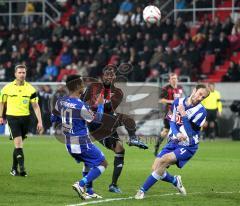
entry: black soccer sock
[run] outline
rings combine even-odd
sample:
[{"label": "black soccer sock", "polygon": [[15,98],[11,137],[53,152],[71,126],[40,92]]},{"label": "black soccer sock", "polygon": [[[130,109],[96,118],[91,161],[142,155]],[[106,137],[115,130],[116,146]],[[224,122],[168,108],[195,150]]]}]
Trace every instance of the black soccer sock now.
[{"label": "black soccer sock", "polygon": [[114,163],[114,169],[112,179],[112,185],[117,185],[117,183],[118,179],[121,174],[124,162],[124,152],[120,152],[122,153],[117,153],[115,154]]},{"label": "black soccer sock", "polygon": [[157,139],[157,141],[155,145],[155,150],[154,154],[157,155],[159,148],[164,139],[163,137],[159,136]]},{"label": "black soccer sock", "polygon": [[13,162],[12,169],[17,170],[18,162],[17,158],[17,154],[16,150],[17,152],[16,148],[14,148],[13,155]]},{"label": "black soccer sock", "polygon": [[137,136],[135,135],[136,129],[130,129],[126,128],[127,131],[130,138],[133,137]]},{"label": "black soccer sock", "polygon": [[21,148],[16,148],[16,157],[20,168],[20,172],[23,172],[25,170],[24,165],[24,156],[23,149]]},{"label": "black soccer sock", "polygon": [[209,133],[209,137],[210,139],[214,139],[215,137],[215,128],[211,127],[210,126],[208,131]]}]

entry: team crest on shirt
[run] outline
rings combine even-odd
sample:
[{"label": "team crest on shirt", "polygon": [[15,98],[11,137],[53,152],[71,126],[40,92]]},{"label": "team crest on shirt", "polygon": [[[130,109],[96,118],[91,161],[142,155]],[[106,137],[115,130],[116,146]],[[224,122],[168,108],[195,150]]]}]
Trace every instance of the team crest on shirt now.
[{"label": "team crest on shirt", "polygon": [[27,104],[28,102],[29,101],[25,99],[24,101],[23,99],[23,104]]}]

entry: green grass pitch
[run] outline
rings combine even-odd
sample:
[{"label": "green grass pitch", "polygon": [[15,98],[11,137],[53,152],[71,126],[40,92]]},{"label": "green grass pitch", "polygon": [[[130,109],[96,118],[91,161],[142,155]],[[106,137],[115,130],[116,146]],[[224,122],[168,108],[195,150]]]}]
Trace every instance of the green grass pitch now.
[{"label": "green grass pitch", "polygon": [[[82,164],[77,164],[68,154],[63,144],[58,142],[55,138],[43,137],[31,137],[26,140],[24,147],[26,168],[29,174],[28,178],[17,177],[13,177],[9,175],[10,168],[12,163],[12,157],[13,143],[5,137],[0,137],[0,205],[22,205],[26,206],[39,205],[69,205],[73,204],[77,205],[83,203],[71,188],[72,184],[81,177]],[[148,192],[145,200],[135,200],[130,198],[125,200],[104,202],[96,205],[135,205],[139,206],[143,205],[180,206],[201,206],[205,205],[222,206],[224,205],[229,206],[240,205],[240,142],[234,142],[230,140],[218,140],[214,142],[201,142],[199,150],[193,159],[181,170],[175,167],[170,168],[170,173],[175,174],[180,174],[188,193],[186,197],[175,195],[176,191],[171,185],[160,181]],[[95,190],[106,199],[119,198],[125,198],[134,196],[137,190],[151,172],[151,165],[153,161],[153,145],[150,145],[150,149],[145,151],[135,148],[126,146],[126,153],[125,164],[122,175],[119,181],[119,185],[123,192],[122,194],[112,194],[107,191],[111,178],[113,166],[113,153],[100,146],[106,157],[110,165],[105,172],[95,183]]]}]

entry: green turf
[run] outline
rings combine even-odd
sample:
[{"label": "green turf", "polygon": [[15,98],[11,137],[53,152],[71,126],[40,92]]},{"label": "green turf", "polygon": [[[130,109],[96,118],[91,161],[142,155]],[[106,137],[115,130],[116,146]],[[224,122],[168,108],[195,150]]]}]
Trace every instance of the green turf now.
[{"label": "green turf", "polygon": [[[82,166],[75,163],[73,159],[69,156],[63,144],[59,143],[56,139],[43,137],[33,137],[28,139],[25,144],[24,148],[26,163],[26,167],[29,174],[28,178],[17,177],[13,177],[9,175],[12,159],[12,151],[13,147],[12,142],[5,137],[0,137],[0,205],[59,205],[78,204],[82,202],[70,187],[81,175]],[[162,195],[176,192],[172,186],[166,183],[159,182],[146,194],[146,199],[138,201],[133,199],[101,203],[96,205],[137,205],[188,206],[199,206],[208,205],[223,206],[240,205],[240,142],[234,142],[226,140],[220,140],[213,142],[201,142],[199,150],[195,157],[181,170],[175,167],[170,168],[171,174],[181,174],[185,186],[189,195],[184,197],[178,195],[166,196]],[[125,167],[119,182],[119,185],[124,194],[113,194],[108,192],[107,189],[111,179],[113,156],[112,152],[102,148],[110,165],[105,173],[95,182],[95,188],[98,193],[104,196],[104,199],[109,198],[129,197],[135,195],[137,189],[144,181],[151,171],[151,165],[154,159],[152,149],[144,151],[134,148],[129,148],[126,144],[126,152]],[[234,193],[215,193],[217,192],[236,192]]]}]

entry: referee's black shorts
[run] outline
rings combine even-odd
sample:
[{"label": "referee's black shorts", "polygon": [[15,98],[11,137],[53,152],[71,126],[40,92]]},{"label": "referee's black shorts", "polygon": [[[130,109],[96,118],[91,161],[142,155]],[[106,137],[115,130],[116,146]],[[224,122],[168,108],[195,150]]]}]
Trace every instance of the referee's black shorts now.
[{"label": "referee's black shorts", "polygon": [[26,138],[26,134],[28,133],[28,129],[30,121],[30,116],[14,116],[8,115],[6,116],[10,132],[10,138],[13,139],[20,136],[22,137],[22,139]]}]

